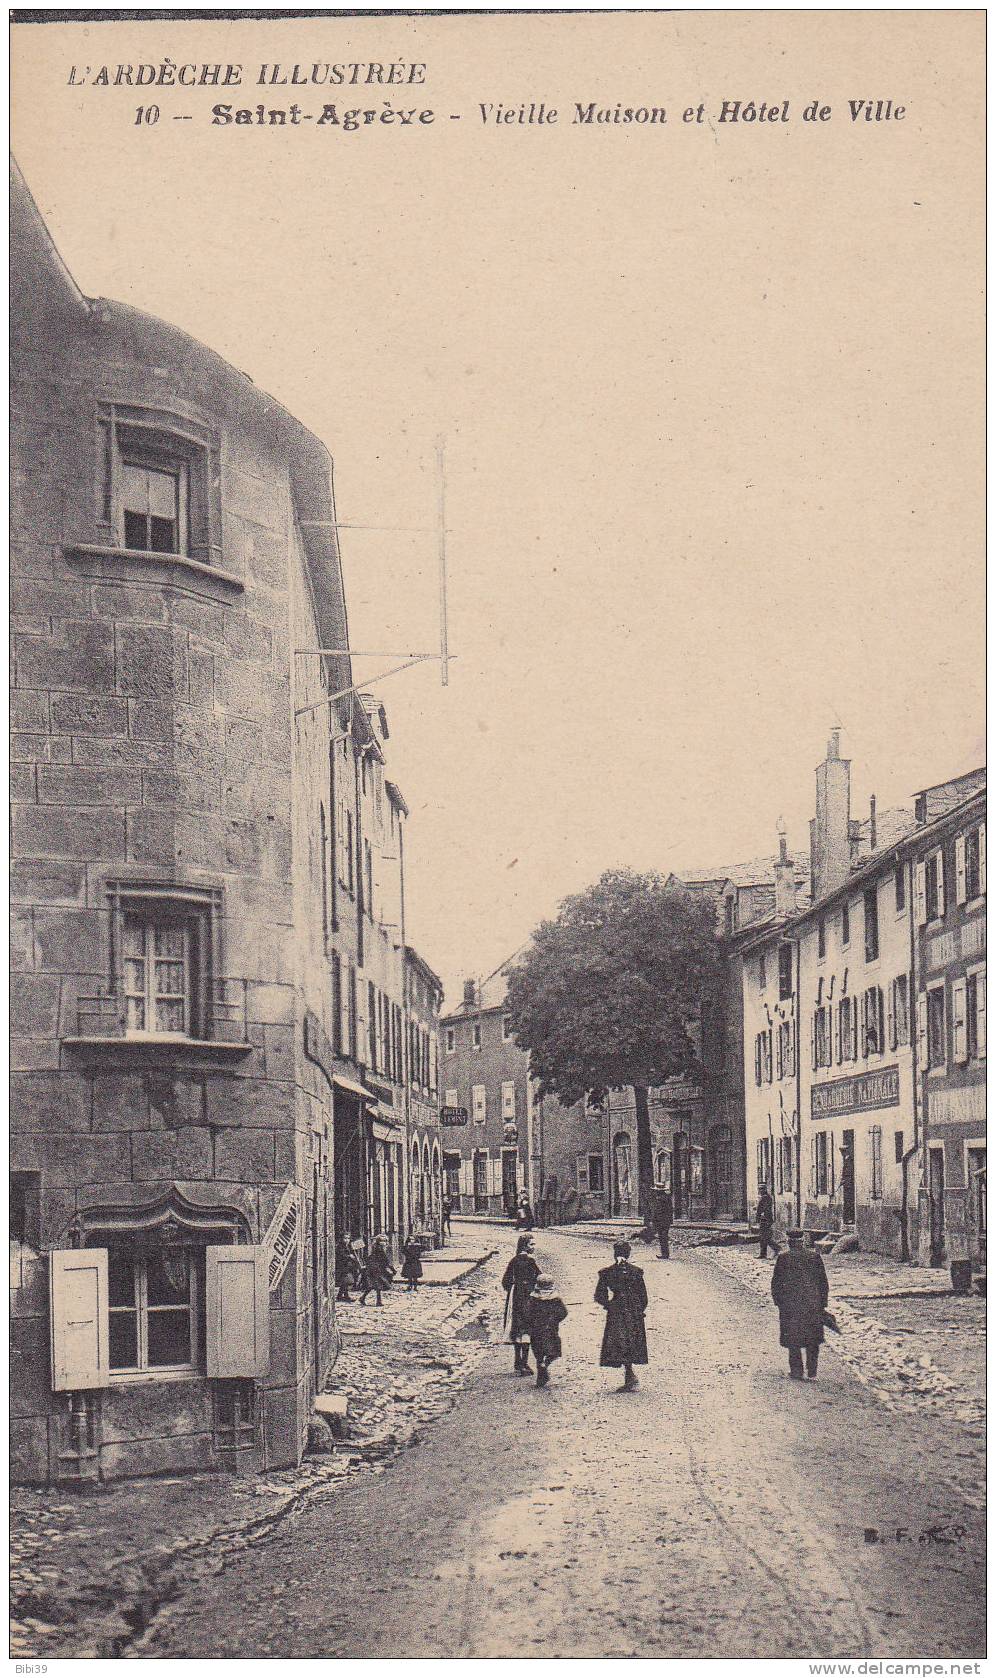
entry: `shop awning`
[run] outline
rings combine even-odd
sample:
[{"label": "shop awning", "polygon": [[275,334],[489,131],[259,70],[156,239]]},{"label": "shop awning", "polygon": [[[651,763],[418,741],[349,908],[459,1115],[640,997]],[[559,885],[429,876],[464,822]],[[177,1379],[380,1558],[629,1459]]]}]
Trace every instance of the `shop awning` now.
[{"label": "shop awning", "polygon": [[359,1082],[351,1079],[338,1072],[334,1074],[333,1081],[335,1087],[368,1103],[376,1104],[376,1098],[374,1094]]},{"label": "shop awning", "polygon": [[400,1128],[395,1122],[388,1122],[384,1118],[371,1115],[370,1124],[370,1131],[375,1140],[391,1143],[399,1143],[403,1140]]}]

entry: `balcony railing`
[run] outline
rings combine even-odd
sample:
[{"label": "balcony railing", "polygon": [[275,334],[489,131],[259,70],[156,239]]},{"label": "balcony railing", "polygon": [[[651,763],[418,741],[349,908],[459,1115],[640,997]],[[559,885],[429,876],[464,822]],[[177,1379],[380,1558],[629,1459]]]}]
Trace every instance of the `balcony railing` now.
[{"label": "balcony railing", "polygon": [[163,1044],[207,1043],[249,1047],[248,1014],[248,997],[249,983],[245,978],[219,977],[207,988],[196,1030],[179,1033],[128,1028],[125,997],[117,991],[81,996],[77,1000],[77,1037],[85,1041],[101,1038]]}]

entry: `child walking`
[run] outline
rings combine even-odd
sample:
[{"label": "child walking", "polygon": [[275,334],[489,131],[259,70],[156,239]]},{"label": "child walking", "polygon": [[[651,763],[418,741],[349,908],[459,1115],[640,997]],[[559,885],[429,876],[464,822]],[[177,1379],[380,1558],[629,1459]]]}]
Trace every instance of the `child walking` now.
[{"label": "child walking", "polygon": [[410,1234],[405,1243],[403,1250],[404,1261],[401,1268],[401,1275],[408,1281],[408,1291],[417,1291],[423,1272],[423,1267],[421,1261],[421,1246],[414,1234]]},{"label": "child walking", "polygon": [[553,1277],[542,1273],[536,1279],[528,1307],[530,1341],[536,1365],[536,1387],[545,1387],[549,1381],[549,1365],[563,1354],[558,1325],[568,1316],[567,1309],[555,1286]]},{"label": "child walking", "polygon": [[375,1239],[366,1264],[359,1304],[365,1305],[369,1291],[375,1292],[377,1306],[382,1306],[382,1291],[391,1285],[395,1272],[389,1261],[384,1237],[378,1235]]}]

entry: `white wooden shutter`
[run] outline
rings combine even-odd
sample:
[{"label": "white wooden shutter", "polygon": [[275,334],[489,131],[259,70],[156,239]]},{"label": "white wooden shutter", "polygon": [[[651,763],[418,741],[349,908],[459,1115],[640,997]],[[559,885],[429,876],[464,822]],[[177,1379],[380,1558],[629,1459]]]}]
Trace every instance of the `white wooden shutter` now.
[{"label": "white wooden shutter", "polygon": [[986,825],[983,821],[979,829],[979,891],[983,896],[986,892]]},{"label": "white wooden shutter", "polygon": [[459,1167],[459,1194],[469,1196],[473,1194],[473,1168],[471,1160],[462,1158]]},{"label": "white wooden shutter", "polygon": [[489,1156],[487,1163],[487,1174],[488,1184],[487,1191],[490,1196],[500,1195],[502,1188],[502,1172],[500,1159],[495,1159]]},{"label": "white wooden shutter", "polygon": [[473,1086],[472,1093],[472,1116],[475,1123],[484,1123],[486,1119],[486,1086]]},{"label": "white wooden shutter", "polygon": [[914,900],[916,925],[923,925],[926,921],[926,888],[925,863],[921,861],[915,864],[914,875]]},{"label": "white wooden shutter", "polygon": [[967,900],[966,877],[966,835],[959,835],[955,842],[955,872],[956,880],[955,895],[957,904],[962,904]]},{"label": "white wooden shutter", "polygon": [[502,1114],[503,1119],[514,1121],[516,1115],[515,1092],[514,1081],[503,1081],[501,1086]]},{"label": "white wooden shutter", "polygon": [[943,916],[946,909],[945,882],[944,877],[944,854],[943,849],[939,849],[936,854],[937,880],[937,911],[939,916]]},{"label": "white wooden shutter", "polygon": [[51,1251],[49,1257],[51,1367],[53,1391],[78,1391],[107,1387],[109,1382],[108,1253],[103,1247],[73,1250]]},{"label": "white wooden shutter", "polygon": [[927,1066],[927,1000],[924,995],[917,998],[917,1047],[919,1068],[922,1072]]},{"label": "white wooden shutter", "polygon": [[964,1063],[968,1058],[967,1027],[967,980],[959,979],[952,984],[952,1031],[953,1057],[956,1063]]},{"label": "white wooden shutter", "polygon": [[444,1105],[448,1107],[456,1107],[458,1104],[458,1093],[456,1089],[447,1089],[444,1094]]},{"label": "white wooden shutter", "polygon": [[229,1246],[206,1247],[206,1374],[212,1378],[240,1378],[264,1376],[269,1369],[269,1275],[268,1254],[262,1246]]}]

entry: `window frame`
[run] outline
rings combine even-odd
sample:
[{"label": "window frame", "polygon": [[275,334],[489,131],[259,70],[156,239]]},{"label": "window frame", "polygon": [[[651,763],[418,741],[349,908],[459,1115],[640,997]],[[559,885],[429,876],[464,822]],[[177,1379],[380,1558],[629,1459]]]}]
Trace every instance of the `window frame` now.
[{"label": "window frame", "polygon": [[[187,1262],[188,1298],[186,1305],[148,1305],[148,1269],[150,1260],[158,1256],[156,1248],[133,1246],[124,1241],[108,1245],[109,1283],[116,1250],[123,1252],[132,1269],[134,1306],[116,1306],[108,1303],[109,1334],[114,1315],[135,1315],[136,1363],[114,1367],[110,1362],[110,1349],[108,1368],[112,1382],[157,1379],[180,1375],[203,1374],[204,1342],[202,1317],[204,1306],[204,1283],[197,1247],[183,1246],[171,1250],[184,1253]],[[149,1316],[169,1312],[176,1313],[186,1310],[189,1323],[191,1354],[189,1361],[173,1364],[153,1364],[148,1361]]]},{"label": "window frame", "polygon": [[842,948],[848,948],[851,940],[851,921],[850,912],[851,906],[849,898],[843,902],[841,908],[841,942]]},{"label": "window frame", "polygon": [[793,945],[783,942],[778,949],[778,984],[780,1001],[790,1000],[794,992],[793,953]]},{"label": "window frame", "polygon": [[869,1184],[869,1195],[871,1200],[881,1200],[884,1195],[884,1173],[882,1151],[882,1127],[878,1125],[871,1125],[868,1130]]},{"label": "window frame", "polygon": [[880,959],[880,936],[878,906],[878,893],[877,884],[864,889],[863,896],[865,963],[870,964]]},{"label": "window frame", "polygon": [[[605,1182],[604,1159],[602,1153],[588,1153],[589,1191],[593,1194],[605,1195]],[[593,1166],[597,1166],[597,1171],[593,1172]],[[598,1181],[593,1181],[596,1176]]]},{"label": "window frame", "polygon": [[[931,1072],[945,1069],[947,1065],[947,1005],[944,982],[927,988],[925,993],[926,1013],[926,1071]],[[939,1040],[940,1058],[934,1058]],[[939,1023],[935,1026],[934,1022],[939,1012]],[[936,1005],[936,998],[940,999],[939,1011]]]},{"label": "window frame", "polygon": [[446,1027],[445,1053],[452,1054],[456,1051],[456,1027]]},{"label": "window frame", "polygon": [[[111,927],[109,977],[110,992],[117,1004],[120,1029],[124,1036],[135,1041],[208,1041],[215,1035],[215,1008],[218,986],[223,971],[221,945],[223,892],[218,888],[189,886],[159,881],[113,881],[107,883]],[[133,915],[152,923],[179,923],[187,925],[189,953],[189,1005],[184,1033],[128,1029],[125,978],[125,918]]]},{"label": "window frame", "polygon": [[[213,567],[221,564],[220,437],[216,431],[173,411],[110,401],[98,402],[95,417],[96,445],[96,527],[103,543],[129,553],[151,553],[159,557],[190,558]],[[177,545],[174,550],[132,547],[125,541],[124,466],[176,474],[183,487],[178,489]]]}]

